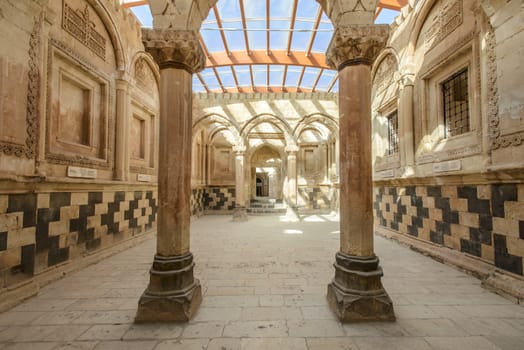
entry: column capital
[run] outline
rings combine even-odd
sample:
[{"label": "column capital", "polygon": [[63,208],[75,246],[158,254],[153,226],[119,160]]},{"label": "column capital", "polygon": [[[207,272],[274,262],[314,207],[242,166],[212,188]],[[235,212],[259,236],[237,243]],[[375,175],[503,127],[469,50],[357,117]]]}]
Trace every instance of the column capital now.
[{"label": "column capital", "polygon": [[299,151],[299,147],[296,145],[289,145],[285,147],[285,151],[288,153],[295,153]]},{"label": "column capital", "polygon": [[245,151],[246,151],[246,147],[243,145],[235,145],[237,146],[233,146],[233,151],[238,155],[244,155]]},{"label": "column capital", "polygon": [[172,68],[183,69],[192,74],[200,71],[205,68],[206,58],[198,38],[197,32],[193,30],[178,30],[156,29],[142,29],[142,40],[146,51],[151,54],[161,69]]},{"label": "column capital", "polygon": [[350,26],[340,26],[336,28],[326,53],[326,61],[328,65],[340,71],[347,66],[361,64],[371,65],[378,54],[385,46],[388,38],[389,30],[389,25],[352,25]]}]

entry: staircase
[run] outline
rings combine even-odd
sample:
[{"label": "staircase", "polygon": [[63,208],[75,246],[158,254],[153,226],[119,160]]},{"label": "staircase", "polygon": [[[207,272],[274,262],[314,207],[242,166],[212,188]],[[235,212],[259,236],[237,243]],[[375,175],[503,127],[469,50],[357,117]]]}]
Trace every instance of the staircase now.
[{"label": "staircase", "polygon": [[247,210],[248,213],[252,215],[282,215],[286,214],[287,207],[281,200],[277,200],[272,198],[261,197],[257,197],[251,200],[249,208]]}]

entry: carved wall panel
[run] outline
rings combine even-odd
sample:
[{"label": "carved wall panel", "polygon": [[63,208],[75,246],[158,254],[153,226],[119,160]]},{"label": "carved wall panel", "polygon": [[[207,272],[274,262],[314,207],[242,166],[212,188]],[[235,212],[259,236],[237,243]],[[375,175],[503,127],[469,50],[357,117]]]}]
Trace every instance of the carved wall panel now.
[{"label": "carved wall panel", "polygon": [[440,0],[433,8],[430,15],[428,17],[425,25],[426,29],[423,35],[423,43],[425,51],[429,51],[440,43],[451,33],[463,23],[463,5],[462,0]]},{"label": "carved wall panel", "polygon": [[141,91],[145,93],[149,96],[153,98],[158,98],[158,87],[156,78],[154,74],[146,60],[140,57],[135,63],[134,68],[134,74],[136,85]]},{"label": "carved wall panel", "polygon": [[129,151],[131,171],[154,175],[155,173],[156,156],[157,130],[156,126],[157,122],[154,112],[147,108],[139,104],[134,101],[132,105],[132,111],[130,115],[129,136]]},{"label": "carved wall panel", "polygon": [[46,151],[46,156],[50,161],[65,164],[75,163],[81,165],[100,167],[109,167],[112,148],[109,139],[113,137],[112,132],[112,120],[110,112],[111,92],[111,80],[76,54],[64,44],[57,41],[51,40],[49,53],[48,84],[48,115]]}]

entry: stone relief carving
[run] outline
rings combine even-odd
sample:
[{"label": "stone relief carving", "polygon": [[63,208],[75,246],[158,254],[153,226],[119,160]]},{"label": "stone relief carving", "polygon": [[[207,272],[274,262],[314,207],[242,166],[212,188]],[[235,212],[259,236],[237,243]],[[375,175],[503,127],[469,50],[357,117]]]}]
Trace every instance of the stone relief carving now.
[{"label": "stone relief carving", "polygon": [[428,51],[439,44],[445,38],[463,23],[463,9],[462,0],[453,0],[451,1],[443,1],[433,10],[437,13],[425,35],[424,44],[425,51]]},{"label": "stone relief carving", "polygon": [[394,75],[397,70],[397,64],[395,59],[393,55],[389,54],[381,61],[374,77],[373,82],[379,92],[394,82]]},{"label": "stone relief carving", "polygon": [[105,60],[106,50],[106,41],[102,34],[101,34],[96,30],[95,25],[90,19],[89,5],[85,6],[84,10],[76,10],[71,7],[64,1],[62,27],[66,31],[82,43],[102,59]]},{"label": "stone relief carving", "polygon": [[[86,59],[77,53],[66,44],[51,37],[49,41],[48,66],[47,92],[46,143],[46,160],[56,164],[67,165],[75,164],[76,165],[103,169],[111,167],[114,155],[114,117],[109,106],[113,106],[114,94],[114,89],[112,85],[112,79],[100,71]],[[61,153],[55,153],[51,151],[51,132],[50,128],[52,101],[51,94],[51,90],[53,66],[53,57],[56,51],[63,55],[83,69],[98,77],[106,84],[107,94],[107,102],[103,105],[107,106],[105,126],[107,127],[103,143],[103,148],[99,154],[103,157],[95,159],[80,155],[69,155]]]},{"label": "stone relief carving", "polygon": [[154,74],[151,70],[148,64],[144,59],[141,58],[136,61],[134,69],[134,76],[137,82],[137,86],[152,96],[153,92],[152,89],[157,89],[157,82],[155,78]]},{"label": "stone relief carving", "polygon": [[39,67],[39,53],[41,42],[41,33],[43,18],[44,16],[42,12],[35,20],[29,42],[29,60],[27,100],[26,111],[26,130],[27,134],[25,146],[4,142],[0,142],[0,151],[8,155],[13,155],[20,157],[35,158],[37,151],[38,140],[39,118],[40,84],[41,78]]},{"label": "stone relief carving", "polygon": [[183,69],[191,73],[199,72],[205,68],[206,58],[199,42],[197,32],[189,30],[185,31],[180,31],[153,29],[142,29],[142,35],[143,41],[147,52],[151,54],[159,66],[160,69],[173,68]]},{"label": "stone relief carving", "polygon": [[385,45],[388,37],[389,27],[382,25],[357,25],[353,26],[340,27],[336,29],[328,48],[326,56],[326,61],[329,66],[334,68],[340,70],[347,65],[356,64],[366,64],[371,65],[378,54]]},{"label": "stone relief carving", "polygon": [[488,103],[487,110],[490,145],[490,149],[494,150],[511,146],[520,146],[524,141],[524,131],[517,132],[504,135],[501,133],[500,126],[499,106],[498,103],[499,97],[497,84],[497,80],[496,45],[494,29],[486,18],[488,29],[485,36],[487,61],[487,89]]}]

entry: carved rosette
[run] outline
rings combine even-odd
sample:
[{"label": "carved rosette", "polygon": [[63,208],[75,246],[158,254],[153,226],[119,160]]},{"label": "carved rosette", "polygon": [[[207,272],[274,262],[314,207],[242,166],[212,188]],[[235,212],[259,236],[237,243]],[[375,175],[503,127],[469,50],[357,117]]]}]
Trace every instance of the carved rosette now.
[{"label": "carved rosette", "polygon": [[339,71],[349,65],[364,64],[371,65],[381,50],[385,47],[389,32],[389,26],[385,25],[355,25],[351,26],[337,27],[329,45],[326,55],[326,61],[329,66]]},{"label": "carved rosette", "polygon": [[198,36],[196,31],[188,30],[184,31],[180,30],[142,29],[142,38],[146,51],[151,54],[161,69],[172,68],[183,69],[190,73],[196,73],[201,71],[205,68],[206,58],[198,40]]}]

